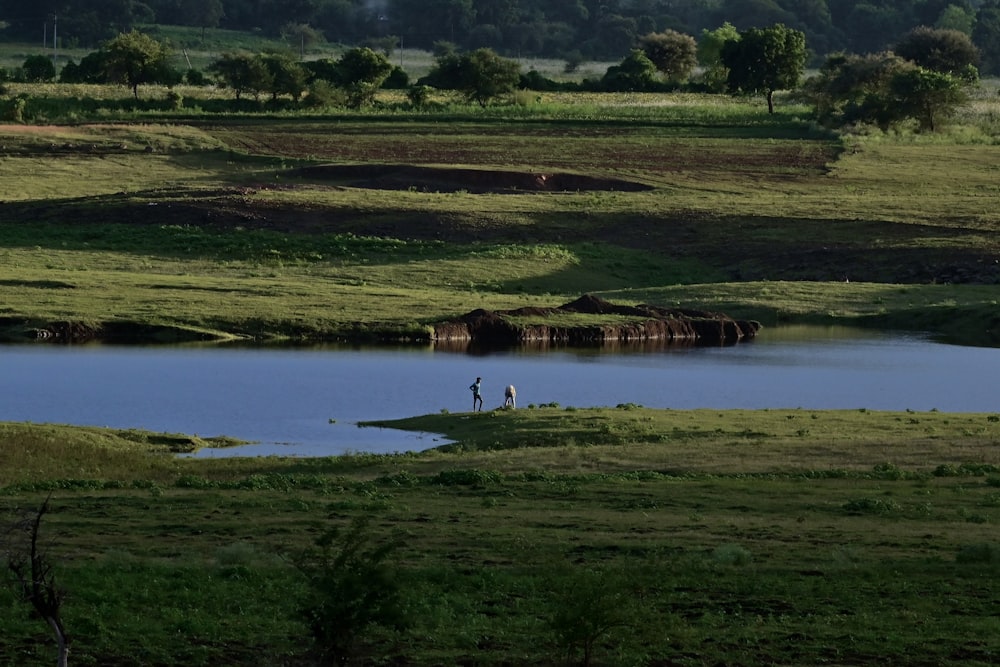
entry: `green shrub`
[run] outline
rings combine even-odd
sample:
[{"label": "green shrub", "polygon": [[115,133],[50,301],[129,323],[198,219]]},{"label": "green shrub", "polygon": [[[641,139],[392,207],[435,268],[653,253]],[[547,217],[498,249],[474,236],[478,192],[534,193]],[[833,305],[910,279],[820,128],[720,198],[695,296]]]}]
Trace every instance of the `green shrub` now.
[{"label": "green shrub", "polygon": [[364,651],[367,646],[376,643],[376,628],[403,632],[410,624],[396,567],[390,564],[389,559],[402,544],[398,538],[374,545],[369,531],[369,518],[356,518],[345,532],[336,527],[326,531],[316,541],[316,548],[305,552],[295,564],[306,579],[308,592],[299,609],[309,625],[317,654],[325,664],[345,665]]},{"label": "green shrub", "polygon": [[429,100],[433,88],[426,85],[414,85],[409,88],[406,93],[409,103],[416,108],[421,108],[425,106]]},{"label": "green shrub", "polygon": [[622,633],[614,631],[632,626],[633,615],[630,609],[632,601],[627,594],[627,582],[602,570],[583,570],[561,578],[559,582],[560,589],[554,594],[552,615],[548,620],[550,628],[568,663],[579,664],[585,666],[591,665],[600,642],[615,643],[622,641]]},{"label": "green shrub", "polygon": [[712,560],[719,564],[730,566],[745,566],[750,564],[753,559],[751,552],[747,549],[739,545],[729,544],[725,544],[715,548],[712,553]]},{"label": "green shrub", "polygon": [[886,514],[899,511],[900,507],[896,502],[890,499],[864,498],[850,500],[842,506],[849,514]]},{"label": "green shrub", "polygon": [[481,486],[501,484],[504,480],[504,474],[498,471],[492,471],[473,469],[453,469],[441,472],[431,479],[431,483],[446,486],[468,485],[466,486]]}]

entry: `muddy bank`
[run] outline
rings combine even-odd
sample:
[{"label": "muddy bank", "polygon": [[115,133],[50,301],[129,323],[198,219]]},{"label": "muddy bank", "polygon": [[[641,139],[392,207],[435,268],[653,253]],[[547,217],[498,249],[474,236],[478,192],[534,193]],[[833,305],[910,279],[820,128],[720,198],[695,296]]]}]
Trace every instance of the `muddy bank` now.
[{"label": "muddy bank", "polygon": [[[475,310],[457,319],[435,325],[433,339],[441,344],[471,343],[493,345],[509,345],[529,343],[596,344],[619,343],[639,343],[655,341],[704,345],[729,345],[753,338],[761,327],[759,321],[737,320],[722,314],[688,309],[667,309],[649,305],[627,306],[614,304],[590,295],[586,295],[570,303],[554,308],[524,308],[502,311]],[[538,324],[518,324],[510,319],[555,317],[569,314],[610,315],[635,319],[629,322],[573,326]]]},{"label": "muddy bank", "polygon": [[162,325],[155,325],[124,322],[108,322],[96,323],[66,320],[50,322],[31,321],[18,318],[0,318],[0,342],[26,342],[33,341],[60,344],[78,344],[92,342],[98,342],[114,344],[136,344],[205,342],[228,340],[229,337],[215,333]]},{"label": "muddy bank", "polygon": [[[469,343],[487,346],[499,345],[550,344],[576,345],[649,344],[658,346],[668,344],[731,345],[754,337],[761,325],[753,320],[737,320],[722,314],[690,309],[667,309],[649,305],[629,306],[617,305],[589,295],[561,306],[549,308],[522,308],[504,311],[475,310],[454,320],[437,323],[426,333],[365,329],[361,331],[341,330],[334,336],[318,336],[316,332],[301,331],[296,334],[287,331],[280,335],[242,334],[192,329],[176,326],[118,322],[51,321],[43,322],[18,318],[0,318],[0,341],[13,342],[34,341],[57,344],[76,344],[94,342],[117,344],[164,344],[237,341],[256,343],[280,339],[289,342],[403,342],[431,342],[440,347],[460,347]],[[608,322],[577,325],[557,323],[573,315],[607,316]]]}]

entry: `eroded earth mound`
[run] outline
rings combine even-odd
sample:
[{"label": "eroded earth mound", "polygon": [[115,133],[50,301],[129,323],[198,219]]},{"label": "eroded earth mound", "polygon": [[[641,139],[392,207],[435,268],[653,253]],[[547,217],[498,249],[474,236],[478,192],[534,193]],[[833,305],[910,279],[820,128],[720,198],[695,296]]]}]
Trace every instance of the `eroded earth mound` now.
[{"label": "eroded earth mound", "polygon": [[[669,309],[648,305],[629,306],[617,305],[591,295],[585,295],[574,301],[555,308],[522,308],[504,311],[475,310],[455,320],[440,323],[433,328],[435,341],[451,343],[464,341],[493,345],[506,345],[536,342],[575,344],[601,344],[611,342],[639,342],[656,341],[708,345],[727,345],[753,338],[762,326],[757,321],[737,320],[723,314],[689,309]],[[568,314],[611,315],[628,318],[628,322],[572,326],[545,324],[517,324],[511,318],[522,320],[536,318],[542,320]]]}]

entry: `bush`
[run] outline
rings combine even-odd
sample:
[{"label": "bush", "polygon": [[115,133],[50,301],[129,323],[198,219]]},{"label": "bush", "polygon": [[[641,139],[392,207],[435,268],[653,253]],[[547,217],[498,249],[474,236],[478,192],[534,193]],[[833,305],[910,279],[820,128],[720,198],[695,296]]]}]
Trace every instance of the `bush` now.
[{"label": "bush", "polygon": [[407,91],[407,98],[411,105],[416,108],[423,108],[429,100],[433,88],[426,85],[413,85]]},{"label": "bush", "polygon": [[208,85],[209,81],[206,75],[200,70],[193,68],[187,70],[184,76],[184,81],[188,84],[194,86],[199,86],[199,87]]},{"label": "bush", "polygon": [[560,589],[555,595],[553,612],[549,624],[557,642],[567,659],[585,666],[591,664],[599,644],[602,640],[616,643],[622,641],[622,633],[613,631],[630,627],[633,620],[632,601],[627,593],[627,582],[600,570],[585,570],[562,577]]},{"label": "bush", "polygon": [[374,643],[372,630],[376,628],[402,632],[410,625],[396,568],[389,564],[389,557],[402,545],[398,539],[372,545],[368,518],[357,518],[345,532],[335,527],[323,533],[316,541],[316,548],[302,555],[295,564],[307,580],[309,591],[300,608],[310,627],[316,650],[325,664],[345,665],[362,651],[365,644]]},{"label": "bush", "polygon": [[721,545],[712,552],[712,559],[717,563],[732,566],[745,566],[750,564],[753,560],[751,552],[742,546],[736,545],[729,544],[725,545]]},{"label": "bush", "polygon": [[182,95],[175,90],[171,89],[166,92],[166,99],[171,110],[179,110],[183,108],[184,104],[184,99]]}]

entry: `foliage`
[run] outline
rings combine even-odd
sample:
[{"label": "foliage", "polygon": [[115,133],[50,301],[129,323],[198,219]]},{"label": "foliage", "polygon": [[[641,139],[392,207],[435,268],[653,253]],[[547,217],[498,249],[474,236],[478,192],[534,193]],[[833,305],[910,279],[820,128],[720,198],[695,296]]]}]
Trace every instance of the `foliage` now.
[{"label": "foliage", "polygon": [[88,54],[81,59],[79,63],[70,60],[65,64],[60,72],[59,81],[63,83],[78,83],[97,84],[106,82],[109,63],[107,51],[102,49]]},{"label": "foliage", "polygon": [[958,76],[979,62],[979,53],[968,34],[952,29],[939,29],[922,26],[914,29],[902,37],[893,47],[893,51],[904,59],[911,61],[921,67],[938,72],[947,73]]},{"label": "foliage", "polygon": [[893,121],[888,94],[891,79],[898,72],[908,67],[907,62],[895,54],[884,52],[862,56],[851,54],[835,54],[829,57],[821,68],[818,75],[808,80],[805,87],[806,94],[815,106],[817,115],[821,121],[841,125],[857,123],[872,123],[886,129]]},{"label": "foliage", "polygon": [[697,43],[692,36],[683,34],[673,30],[669,30],[659,33],[650,33],[641,37],[639,41],[640,48],[647,57],[665,77],[668,81],[681,82],[687,80],[694,68],[698,64]]},{"label": "foliage", "polygon": [[307,73],[303,66],[286,53],[269,53],[260,56],[264,66],[268,70],[270,84],[269,91],[272,96],[272,100],[276,100],[280,95],[288,95],[295,101],[299,100],[306,88]]},{"label": "foliage", "polygon": [[921,130],[935,131],[943,119],[952,114],[961,105],[968,101],[968,95],[965,90],[963,81],[946,73],[917,67],[903,69],[892,77],[889,88],[897,115],[916,119]]},{"label": "foliage", "polygon": [[433,89],[429,86],[423,85],[412,85],[407,91],[407,98],[411,105],[412,105],[416,108],[424,107],[430,99],[431,93]]},{"label": "foliage", "polygon": [[352,108],[358,108],[372,103],[378,90],[393,71],[393,66],[384,55],[366,47],[349,49],[336,63],[337,81],[347,92],[348,105]]},{"label": "foliage", "polygon": [[490,49],[481,48],[461,57],[461,72],[459,90],[470,100],[484,107],[495,99],[513,92],[520,79],[520,66],[516,61],[503,58]]},{"label": "foliage", "polygon": [[806,57],[805,37],[803,33],[780,24],[766,28],[753,28],[740,33],[740,40],[724,42],[721,54],[722,61],[729,71],[727,84],[730,91],[748,94],[764,94],[767,99],[769,113],[774,113],[773,96],[775,91],[795,88],[799,84],[804,68]]},{"label": "foliage", "polygon": [[[548,621],[557,641],[569,662],[587,667],[592,664],[600,641],[613,635],[620,635],[622,630],[635,624],[628,594],[628,582],[617,573],[613,574],[604,571],[584,569],[561,577],[557,581],[563,588],[554,595],[553,603],[554,611]],[[616,636],[618,642],[623,638]]]},{"label": "foliage", "polygon": [[971,35],[974,43],[979,50],[981,59],[980,68],[984,74],[1000,75],[1000,2],[993,0],[983,3],[979,8]]},{"label": "foliage", "polygon": [[369,517],[354,518],[348,529],[330,528],[316,538],[316,548],[305,553],[296,560],[297,567],[306,579],[308,594],[302,606],[302,613],[306,619],[318,652],[325,662],[344,666],[356,656],[374,628],[386,628],[397,631],[403,630],[410,625],[405,606],[402,584],[390,559],[402,544],[398,539],[373,544]]},{"label": "foliage", "polygon": [[731,24],[727,22],[714,30],[703,29],[698,43],[697,52],[698,62],[703,68],[702,81],[708,91],[720,93],[725,90],[728,78],[728,70],[722,61],[722,53],[723,45],[729,41],[738,41],[740,37],[739,31]]},{"label": "foliage", "polygon": [[170,51],[169,47],[146,34],[135,30],[128,33],[123,33],[109,41],[103,46],[106,81],[124,83],[132,89],[134,97],[138,99],[138,85],[160,82],[169,83],[178,78],[175,73],[171,71],[169,63]]},{"label": "foliage", "polygon": [[[588,60],[620,61],[643,34],[668,28],[696,36],[703,29],[726,21],[743,29],[780,22],[804,31],[819,58],[840,50],[864,53],[885,50],[903,34],[918,25],[952,28],[983,23],[991,3],[980,0],[836,0],[770,0],[655,2],[616,2],[521,0],[490,3],[479,0],[393,0],[389,2],[350,0],[303,0],[283,3],[277,0],[149,0],[142,2],[95,0],[50,0],[26,6],[22,0],[0,0],[0,16],[5,16],[4,36],[13,41],[34,42],[43,28],[50,34],[57,16],[60,41],[68,47],[91,48],[120,32],[148,25],[196,27],[186,47],[210,49],[213,54],[243,48],[256,50],[246,44],[219,44],[210,32],[218,26],[232,32],[253,33],[300,52],[325,42],[383,50],[378,43],[430,50],[436,42],[449,41],[465,51],[488,46],[509,57],[536,56],[570,61],[576,53]],[[990,47],[988,36],[975,36],[981,50]]]},{"label": "foliage", "polygon": [[957,77],[919,67],[894,54],[884,53],[864,56],[839,55],[829,58],[818,76],[808,82],[807,91],[816,106],[818,118],[840,125],[859,123],[871,123],[884,130],[909,119],[917,120],[919,129],[933,131],[940,126],[941,120],[951,115],[968,100],[965,82]]},{"label": "foliage", "polygon": [[482,48],[469,53],[460,54],[445,53],[438,58],[434,67],[427,77],[418,81],[418,85],[430,85],[437,88],[452,89],[460,92],[470,101],[485,107],[490,101],[513,92],[520,80],[520,65],[515,61],[503,58],[490,49]]},{"label": "foliage", "polygon": [[262,93],[270,89],[273,84],[273,77],[262,57],[243,53],[224,53],[209,65],[208,71],[216,75],[221,85],[232,89],[238,101],[244,93],[249,93],[257,97]]},{"label": "foliage", "polygon": [[601,86],[603,90],[618,92],[649,91],[657,88],[658,69],[642,50],[633,50],[631,54],[618,65],[609,67],[601,80]]},{"label": "foliage", "polygon": [[23,74],[23,79],[28,82],[38,83],[51,81],[55,79],[56,75],[56,70],[51,58],[45,55],[33,55],[26,58],[21,67],[21,71]]}]

